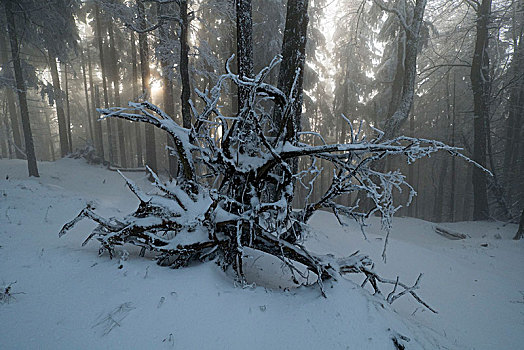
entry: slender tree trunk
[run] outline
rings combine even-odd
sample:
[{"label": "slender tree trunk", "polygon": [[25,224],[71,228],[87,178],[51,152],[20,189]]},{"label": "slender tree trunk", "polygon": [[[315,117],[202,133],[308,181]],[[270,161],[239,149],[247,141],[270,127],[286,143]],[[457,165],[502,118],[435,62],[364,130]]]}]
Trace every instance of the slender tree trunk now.
[{"label": "slender tree trunk", "polygon": [[506,124],[506,137],[504,149],[503,178],[508,202],[511,203],[514,196],[519,194],[512,190],[519,176],[518,170],[519,148],[519,143],[523,142],[520,136],[522,125],[524,121],[522,117],[524,110],[524,45],[523,40],[524,38],[522,26],[518,30],[516,20],[514,23],[513,37],[514,55],[510,68],[511,78],[516,80],[511,88],[508,104],[508,116]]},{"label": "slender tree trunk", "polygon": [[[142,88],[142,92],[146,100],[150,99],[150,80],[149,57],[149,50],[146,33],[139,33],[139,48],[141,64]],[[157,167],[155,134],[154,127],[147,123],[145,127],[146,149],[146,165],[155,172],[157,172]],[[146,28],[147,26],[145,19],[145,9],[142,0],[137,0],[138,10],[138,17],[141,24],[141,28]]]},{"label": "slender tree trunk", "polygon": [[69,87],[68,72],[67,63],[61,63],[61,67],[64,66],[63,73],[63,79],[65,82],[65,88],[66,110],[66,121],[67,125],[68,145],[69,153],[72,153],[72,140],[71,119],[70,107],[69,94]]},{"label": "slender tree trunk", "polygon": [[[477,10],[477,28],[476,41],[471,70],[471,79],[474,101],[474,141],[473,160],[482,166],[486,166],[486,153],[487,129],[487,120],[489,116],[490,81],[489,72],[488,44],[489,40],[488,24],[490,23],[491,9],[491,0],[482,0],[482,2]],[[474,196],[473,207],[473,220],[484,220],[489,218],[489,212],[487,192],[487,185],[486,174],[480,169],[474,166],[472,178]]]},{"label": "slender tree trunk", "polygon": [[81,57],[81,66],[83,81],[85,98],[86,102],[86,110],[88,125],[88,134],[90,139],[94,144],[94,139],[91,112],[91,107],[89,97],[87,79],[85,63],[85,57],[83,49],[82,48]]},{"label": "slender tree trunk", "polygon": [[56,160],[55,153],[53,135],[51,129],[51,125],[48,113],[45,113],[46,126],[47,132],[49,136],[49,148],[51,162]]},{"label": "slender tree trunk", "polygon": [[62,97],[63,93],[60,87],[60,82],[58,70],[56,61],[56,57],[49,51],[48,54],[49,62],[53,84],[54,95],[58,122],[61,157],[65,157],[69,151],[69,147],[67,127],[67,122],[65,114],[63,107],[63,101]]},{"label": "slender tree trunk", "polygon": [[[4,118],[3,117],[4,127],[6,131],[6,135],[5,140],[7,144],[7,147],[8,155],[10,159],[14,159],[16,158],[15,151],[13,146],[14,142],[13,143],[10,123],[10,121],[8,117]],[[25,158],[23,154],[22,153],[22,157]]]},{"label": "slender tree trunk", "polygon": [[[414,117],[415,119],[414,113],[411,113],[411,114],[409,118],[409,136],[411,137],[415,137],[415,122]],[[408,183],[409,183],[413,186],[415,182],[414,167],[414,165],[410,165],[409,167],[408,165]],[[416,197],[415,197],[409,207],[408,206],[407,214],[410,218],[415,216],[415,205]],[[415,189],[418,190],[418,188]]]},{"label": "slender tree trunk", "polygon": [[[232,81],[230,79],[229,86],[231,93],[231,102],[230,111],[231,115],[233,115],[238,112],[238,88],[236,84]],[[235,44],[237,40],[236,37],[236,27],[231,26],[230,32],[231,38],[229,42],[229,51],[233,53],[237,54]]]},{"label": "slender tree trunk", "polygon": [[[465,186],[463,200],[463,216],[462,220],[464,221],[468,221],[472,219],[471,213],[472,195],[473,189],[473,185],[471,181],[466,181]],[[467,166],[467,174],[466,178],[469,179],[472,177],[473,170],[473,166]]]},{"label": "slender tree trunk", "polygon": [[[138,97],[138,68],[136,52],[136,41],[134,32],[131,32],[131,46],[132,68],[132,91],[133,95],[132,99],[135,101]],[[134,123],[135,127],[136,149],[137,162],[137,166],[139,167],[143,166],[142,144],[142,140],[141,123]]]},{"label": "slender tree trunk", "polygon": [[[25,158],[21,151],[22,147],[22,143],[19,126],[20,125],[18,120],[13,92],[10,88],[6,88],[7,106],[9,113],[10,120],[12,133],[13,137],[13,141],[15,145],[15,152],[16,158],[21,159]],[[7,32],[0,30],[0,41],[1,63],[4,69],[10,69],[8,54],[9,50],[7,42],[6,37]],[[6,131],[7,134],[7,128]]]},{"label": "slender tree trunk", "polygon": [[[517,192],[520,187],[520,194],[519,198],[520,206],[524,208],[524,176],[518,176],[516,186]],[[520,174],[524,174],[524,160],[522,159],[524,155],[524,142],[520,142],[519,152],[520,156],[520,160],[519,164],[515,164],[519,166],[519,172]],[[521,133],[521,138],[523,138],[524,140],[524,127]],[[523,97],[523,102],[524,100],[524,95]]]},{"label": "slender tree trunk", "polygon": [[[119,72],[118,61],[115,42],[114,37],[114,33],[113,26],[111,21],[109,21],[108,28],[109,37],[111,49],[110,48],[110,53],[112,65],[112,79],[114,95],[114,101],[116,106],[121,106],[120,95],[120,87]],[[127,158],[125,142],[124,127],[124,122],[122,119],[118,118],[116,122],[117,126],[117,135],[119,150],[120,166],[127,169]]]},{"label": "slender tree trunk", "polygon": [[[455,212],[455,202],[456,180],[456,157],[451,157],[451,182],[450,203],[449,205],[450,221],[454,223],[456,215]],[[453,75],[453,87],[452,110],[452,117],[451,140],[450,145],[455,148],[455,141],[456,107],[456,84],[455,75]]]},{"label": "slender tree trunk", "polygon": [[420,179],[421,173],[420,175],[421,161],[423,160],[419,160],[416,164],[417,169],[416,184],[416,188],[419,193],[415,202],[414,212],[414,216],[417,218],[421,218],[421,207],[420,202],[418,197],[420,197],[420,188],[421,184]]},{"label": "slender tree trunk", "polygon": [[0,121],[1,121],[3,125],[4,126],[0,125],[0,130],[4,129],[2,130],[4,131],[0,133],[0,142],[1,154],[1,158],[7,158],[8,156],[8,147],[9,149],[8,138],[9,130],[7,126],[7,101],[5,101],[2,105],[2,115],[5,117],[2,117]]},{"label": "slender tree trunk", "polygon": [[524,209],[523,209],[520,217],[520,221],[518,230],[514,238],[516,240],[522,239],[524,236]]},{"label": "slender tree trunk", "polygon": [[[102,105],[101,104],[100,89],[98,85],[95,85],[94,88],[94,103],[98,106]],[[98,123],[100,132],[101,130],[101,123],[99,122]],[[105,165],[106,162],[104,158],[102,156],[102,161]],[[103,143],[103,139],[101,138],[100,139]],[[96,129],[95,130],[96,132]]]},{"label": "slender tree trunk", "polygon": [[10,0],[4,1],[4,2],[11,48],[17,92],[18,93],[21,116],[22,127],[24,135],[27,160],[28,164],[28,170],[29,176],[39,177],[35,153],[27,103],[25,82],[23,76],[19,53],[19,45],[17,36],[14,16],[11,9],[12,4]]},{"label": "slender tree trunk", "polygon": [[[104,103],[104,108],[109,108],[109,102],[107,82],[107,71],[104,57],[105,55],[104,51],[103,38],[102,26],[100,18],[100,10],[97,4],[95,7],[95,17],[96,33],[99,51],[100,66],[102,75],[102,80]],[[112,163],[114,162],[113,155],[113,143],[112,126],[110,120],[107,120],[106,122],[108,138],[108,148],[109,162]]]},{"label": "slender tree trunk", "polygon": [[448,167],[448,160],[443,157],[439,176],[438,179],[438,185],[435,197],[434,212],[434,218],[433,216],[435,222],[443,222],[443,214],[444,192],[444,185],[447,179],[446,175]]},{"label": "slender tree trunk", "polygon": [[[172,71],[169,62],[164,55],[160,60],[162,71],[163,93],[163,105],[164,110],[171,118],[175,119],[174,91],[173,90]],[[177,159],[171,150],[175,148],[174,142],[171,136],[166,133],[166,142],[169,147],[167,151],[168,165],[168,170],[171,177],[177,176]],[[159,29],[159,36],[160,42],[166,42],[170,33],[172,36],[172,27],[171,23],[164,23]],[[167,4],[162,5],[158,4],[158,9],[157,13],[160,15],[168,15],[169,5]]]},{"label": "slender tree trunk", "polygon": [[181,104],[183,124],[183,128],[191,128],[191,118],[190,105],[189,103],[191,91],[190,87],[189,68],[189,45],[188,40],[189,32],[188,7],[187,0],[180,0],[180,23],[181,27],[180,42],[181,47],[180,60],[180,70],[182,87],[181,100]]},{"label": "slender tree trunk", "polygon": [[103,134],[102,129],[102,124],[98,120],[98,114],[95,109],[100,106],[99,101],[95,103],[95,86],[93,81],[92,66],[91,62],[90,49],[87,47],[88,66],[89,80],[91,94],[91,98],[93,114],[93,124],[94,142],[97,154],[103,161],[104,159]]}]

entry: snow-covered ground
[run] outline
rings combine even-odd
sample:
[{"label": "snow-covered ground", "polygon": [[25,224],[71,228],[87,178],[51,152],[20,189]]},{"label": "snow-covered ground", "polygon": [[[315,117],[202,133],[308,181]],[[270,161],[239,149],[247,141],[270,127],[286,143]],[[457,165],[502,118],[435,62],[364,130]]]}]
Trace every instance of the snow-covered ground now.
[{"label": "snow-covered ground", "polygon": [[[380,258],[384,235],[376,218],[370,219],[366,242],[356,226],[340,227],[330,213],[319,212],[310,220],[314,229],[305,243],[315,252],[345,256],[357,250],[371,255],[381,276],[393,279],[398,275],[405,283],[412,283],[420,272],[424,273],[418,294],[440,313],[433,314],[407,296],[396,301],[391,307],[348,281],[326,284],[328,298],[322,298],[317,287],[278,290],[288,284],[279,278],[284,269],[277,262],[258,257],[247,262],[251,276],[276,288],[255,287],[243,289],[234,285],[230,276],[212,263],[201,264],[178,270],[159,267],[153,261],[139,257],[136,249],[128,247],[130,255],[126,261],[97,256],[98,246],[96,240],[81,248],[82,242],[94,226],[87,220],[59,240],[58,233],[63,224],[73,218],[90,201],[103,216],[123,216],[135,209],[137,202],[117,173],[87,164],[81,160],[63,159],[54,163],[39,163],[41,179],[27,178],[25,161],[0,160],[0,288],[12,283],[10,299],[0,305],[0,349],[330,349],[396,349],[391,339],[400,335],[411,339],[402,343],[409,349],[524,349],[524,241],[516,242],[511,239],[518,227],[494,222],[466,222],[441,225],[468,235],[465,240],[450,240],[436,234],[431,223],[414,219],[396,218],[388,249],[388,261],[385,265]],[[147,182],[141,173],[127,175],[147,189]]]}]

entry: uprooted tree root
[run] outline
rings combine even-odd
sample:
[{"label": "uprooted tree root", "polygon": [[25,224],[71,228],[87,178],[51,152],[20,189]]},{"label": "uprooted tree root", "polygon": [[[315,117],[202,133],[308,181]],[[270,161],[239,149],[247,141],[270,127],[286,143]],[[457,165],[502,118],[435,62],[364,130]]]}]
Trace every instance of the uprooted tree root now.
[{"label": "uprooted tree root", "polygon": [[[147,196],[130,180],[124,177],[128,186],[140,201],[138,209],[132,214],[122,219],[111,218],[107,219],[95,213],[90,204],[85,208],[71,221],[65,224],[58,235],[61,237],[73,228],[76,223],[86,217],[99,224],[81,245],[85,246],[94,236],[101,243],[100,254],[107,250],[111,258],[115,256],[115,247],[129,244],[142,247],[141,256],[147,250],[159,253],[156,258],[158,264],[175,268],[187,267],[192,261],[215,261],[225,269],[231,265],[241,282],[245,282],[242,267],[242,253],[239,254],[236,231],[226,229],[231,223],[227,221],[212,222],[208,220],[210,210],[217,206],[210,201],[207,210],[198,212],[198,207],[202,198],[193,202],[195,206],[191,208],[187,204],[174,206],[176,208],[184,208],[193,215],[192,219],[171,209],[164,200],[168,198],[173,200],[175,194],[152,173],[155,179],[155,184],[161,193]],[[294,283],[299,284],[296,275],[306,278],[311,272],[315,275],[322,294],[325,295],[322,280],[337,279],[346,274],[361,274],[365,279],[361,286],[371,285],[376,295],[384,295],[387,302],[392,303],[401,296],[409,294],[417,301],[430,310],[436,312],[416,294],[422,273],[411,287],[401,282],[398,278],[394,281],[382,278],[375,272],[370,258],[357,252],[346,258],[336,258],[331,255],[320,256],[313,254],[298,243],[291,243],[263,230],[257,230],[257,234],[241,237],[241,244],[279,258],[289,267]],[[394,286],[386,297],[379,287],[380,284]],[[206,240],[194,240],[204,237],[201,228],[208,228]],[[297,263],[304,265],[308,275],[298,267]],[[217,226],[225,228],[218,232]],[[214,230],[208,230],[212,224]]]},{"label": "uprooted tree root", "polygon": [[[364,279],[363,286],[369,284],[375,293],[381,295],[390,303],[407,294],[435,313],[415,292],[419,288],[420,276],[411,287],[397,280],[389,280],[376,275],[370,258],[357,252],[349,257],[338,259],[331,255],[316,256],[301,245],[308,220],[319,209],[330,209],[341,223],[340,215],[354,218],[363,228],[365,219],[372,214],[380,214],[383,228],[387,231],[383,254],[384,259],[393,215],[401,206],[393,201],[394,190],[407,189],[410,194],[408,204],[415,192],[399,171],[379,171],[373,165],[392,155],[404,156],[408,163],[442,150],[478,165],[461,154],[459,149],[437,141],[407,137],[385,138],[382,131],[370,128],[369,132],[373,137],[366,136],[362,123],[355,126],[351,120],[342,115],[350,130],[348,143],[330,145],[319,133],[302,131],[294,119],[295,89],[288,96],[277,88],[264,82],[270,72],[281,60],[277,57],[254,78],[242,77],[232,73],[227,62],[226,71],[210,91],[195,91],[204,104],[201,113],[192,104],[191,119],[195,121],[190,128],[184,128],[158,107],[146,101],[138,103],[130,102],[128,107],[117,107],[98,110],[106,118],[118,118],[150,124],[168,133],[175,146],[170,150],[179,162],[178,176],[170,183],[163,183],[154,172],[148,169],[157,193],[145,194],[130,180],[126,179],[127,185],[140,201],[137,211],[121,219],[100,217],[90,205],[61,229],[61,237],[85,216],[99,224],[83,243],[95,237],[101,244],[101,252],[106,251],[113,258],[116,246],[131,244],[142,248],[142,255],[148,250],[158,253],[158,263],[176,268],[183,267],[196,260],[214,260],[224,268],[232,267],[239,281],[245,282],[242,264],[245,246],[279,258],[292,272],[294,282],[313,273],[324,295],[323,280],[340,278],[345,274],[361,274]],[[220,110],[221,90],[228,81],[245,88],[248,94],[239,112],[233,116],[224,116]],[[316,200],[311,199],[314,184],[324,169],[318,167],[320,162],[328,162],[333,170],[330,186]],[[360,209],[358,200],[350,205],[341,205],[337,198],[359,194],[358,198],[367,198],[372,208]],[[307,192],[302,209],[295,211],[292,206],[296,186],[303,186]],[[272,117],[274,107],[283,112],[278,124]],[[294,165],[301,158],[308,167],[298,172]],[[386,295],[379,287],[389,286],[393,289]]]}]

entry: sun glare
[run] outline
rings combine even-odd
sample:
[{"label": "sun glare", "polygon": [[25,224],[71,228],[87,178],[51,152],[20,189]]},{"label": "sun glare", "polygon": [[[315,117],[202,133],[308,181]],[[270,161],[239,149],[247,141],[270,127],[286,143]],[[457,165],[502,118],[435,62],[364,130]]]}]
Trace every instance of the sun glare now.
[{"label": "sun glare", "polygon": [[151,93],[153,97],[154,98],[159,97],[160,93],[161,94],[163,87],[162,83],[160,80],[156,79],[151,81]]}]

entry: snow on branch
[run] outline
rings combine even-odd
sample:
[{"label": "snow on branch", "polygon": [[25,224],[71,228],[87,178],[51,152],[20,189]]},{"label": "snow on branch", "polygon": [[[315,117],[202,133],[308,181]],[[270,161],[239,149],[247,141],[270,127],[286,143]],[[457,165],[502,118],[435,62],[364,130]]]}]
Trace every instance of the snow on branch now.
[{"label": "snow on branch", "polygon": [[[387,298],[390,303],[404,295],[409,295],[432,311],[415,293],[420,278],[411,286],[379,277],[373,270],[373,264],[367,256],[356,253],[343,259],[313,254],[301,245],[312,214],[323,208],[331,209],[342,224],[341,216],[352,217],[363,228],[367,217],[374,213],[381,214],[383,227],[389,232],[395,212],[401,207],[394,199],[394,191],[408,190],[411,198],[416,193],[399,171],[377,171],[372,165],[390,156],[404,156],[409,163],[438,151],[444,151],[471,161],[460,154],[460,149],[436,141],[402,136],[384,140],[381,136],[368,140],[360,127],[356,130],[350,125],[350,143],[329,144],[320,134],[313,132],[278,132],[272,117],[271,104],[285,110],[291,108],[292,99],[277,88],[264,82],[269,73],[281,60],[277,57],[253,78],[243,77],[233,73],[230,68],[231,57],[226,63],[226,72],[209,91],[196,91],[204,106],[198,111],[193,104],[194,125],[185,129],[158,107],[148,102],[130,102],[128,107],[117,107],[98,110],[104,118],[118,118],[151,124],[167,132],[175,143],[174,151],[181,165],[178,176],[166,184],[149,168],[156,192],[145,194],[129,179],[125,179],[129,189],[141,200],[137,210],[123,218],[102,218],[89,205],[61,229],[60,236],[70,231],[77,222],[86,217],[99,224],[85,241],[95,238],[101,243],[101,251],[108,251],[112,258],[116,246],[132,244],[158,253],[158,263],[176,268],[186,266],[193,260],[215,260],[225,269],[232,267],[241,283],[245,283],[242,265],[245,246],[278,257],[294,272],[301,263],[316,279],[323,294],[323,280],[349,273],[362,274],[377,292],[379,283],[391,285],[393,289]],[[248,94],[244,107],[233,117],[225,117],[219,104],[224,85],[229,81],[247,88]],[[310,195],[315,182],[324,170],[317,167],[320,160],[329,162],[334,170],[331,182],[320,198],[313,202]],[[359,200],[345,206],[336,200],[342,196],[358,194],[368,197],[373,208],[361,208]],[[292,204],[297,184],[310,190],[301,210],[293,211]],[[309,161],[309,168],[295,173],[291,164],[299,158]],[[322,140],[323,145],[317,146],[302,140],[301,135],[309,135]]]}]

